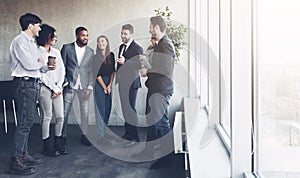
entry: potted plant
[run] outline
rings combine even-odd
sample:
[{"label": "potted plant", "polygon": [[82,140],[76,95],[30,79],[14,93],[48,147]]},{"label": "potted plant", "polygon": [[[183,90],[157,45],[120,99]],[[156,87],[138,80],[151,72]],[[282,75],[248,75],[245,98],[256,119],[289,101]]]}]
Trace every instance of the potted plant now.
[{"label": "potted plant", "polygon": [[159,8],[154,10],[157,16],[161,16],[165,18],[167,23],[167,30],[166,32],[168,36],[174,45],[175,49],[175,62],[179,62],[180,60],[180,51],[187,43],[183,40],[185,40],[185,35],[188,29],[181,24],[180,25],[174,24],[174,23],[171,19],[172,12],[171,11],[167,5],[165,8],[165,10],[163,10]]}]

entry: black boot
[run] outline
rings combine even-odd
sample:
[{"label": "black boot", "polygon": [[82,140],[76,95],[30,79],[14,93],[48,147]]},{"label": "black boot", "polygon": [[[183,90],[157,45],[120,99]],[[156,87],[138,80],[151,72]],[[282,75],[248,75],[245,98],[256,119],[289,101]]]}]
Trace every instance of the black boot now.
[{"label": "black boot", "polygon": [[32,165],[37,165],[42,163],[44,161],[40,158],[35,158],[30,155],[29,155],[28,151],[25,151],[24,150],[23,155],[21,159],[23,163],[24,164],[29,166]]},{"label": "black boot", "polygon": [[29,167],[24,164],[23,163],[21,159],[16,157],[11,157],[11,162],[9,170],[9,173],[13,174],[28,175],[35,173],[35,169],[33,167]]},{"label": "black boot", "polygon": [[54,142],[54,146],[55,150],[59,151],[60,154],[65,155],[69,153],[69,151],[66,147],[66,137],[61,137],[63,136],[59,137],[60,136],[55,136]]},{"label": "black boot", "polygon": [[51,144],[50,141],[50,137],[46,138],[48,139],[43,139],[43,144],[44,142],[43,147],[43,151],[41,152],[47,156],[54,157],[55,157],[60,155],[59,151],[54,149]]}]

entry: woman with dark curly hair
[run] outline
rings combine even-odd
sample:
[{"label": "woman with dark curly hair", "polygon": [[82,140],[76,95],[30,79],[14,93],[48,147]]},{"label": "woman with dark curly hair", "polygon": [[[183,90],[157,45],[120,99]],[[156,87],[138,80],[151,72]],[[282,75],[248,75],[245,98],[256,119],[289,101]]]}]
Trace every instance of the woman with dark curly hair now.
[{"label": "woman with dark curly hair", "polygon": [[[63,106],[62,85],[64,80],[65,72],[65,68],[61,56],[60,51],[54,48],[53,47],[57,40],[56,30],[52,27],[46,24],[42,24],[39,36],[37,38],[37,43],[42,56],[50,62],[50,59],[55,60],[56,66],[56,70],[51,71],[42,74],[41,79],[42,83],[41,88],[39,100],[43,114],[42,130],[43,148],[43,154],[50,156],[57,156],[65,153],[61,147],[60,138],[62,134],[62,130],[64,118],[63,111]],[[54,149],[51,144],[50,139],[50,124],[52,117],[52,110],[56,118],[55,127],[55,134]]]}]

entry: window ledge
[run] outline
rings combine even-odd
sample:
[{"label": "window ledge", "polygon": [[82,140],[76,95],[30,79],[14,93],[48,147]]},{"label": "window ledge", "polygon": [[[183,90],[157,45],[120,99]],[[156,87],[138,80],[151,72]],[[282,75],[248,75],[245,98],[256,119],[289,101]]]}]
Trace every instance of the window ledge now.
[{"label": "window ledge", "polygon": [[222,142],[215,129],[208,130],[212,135],[207,141],[207,144],[201,145],[200,143],[208,129],[208,120],[207,115],[205,110],[200,108],[200,102],[199,98],[184,98],[184,115],[185,125],[187,136],[187,146],[189,157],[189,161],[191,178],[204,177],[230,177],[230,160],[226,150]]}]

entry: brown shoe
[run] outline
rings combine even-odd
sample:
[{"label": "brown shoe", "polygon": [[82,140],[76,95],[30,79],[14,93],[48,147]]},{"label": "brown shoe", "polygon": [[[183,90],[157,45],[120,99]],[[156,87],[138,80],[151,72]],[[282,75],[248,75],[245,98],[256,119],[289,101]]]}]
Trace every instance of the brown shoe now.
[{"label": "brown shoe", "polygon": [[16,157],[11,157],[11,162],[9,170],[9,173],[14,174],[26,175],[30,175],[36,172],[34,168],[33,167],[29,167],[24,164],[23,163],[21,159]]},{"label": "brown shoe", "polygon": [[35,158],[28,154],[28,151],[24,151],[23,154],[23,155],[21,159],[23,163],[24,164],[28,166],[33,165],[37,165],[42,163],[44,161],[40,158]]}]

